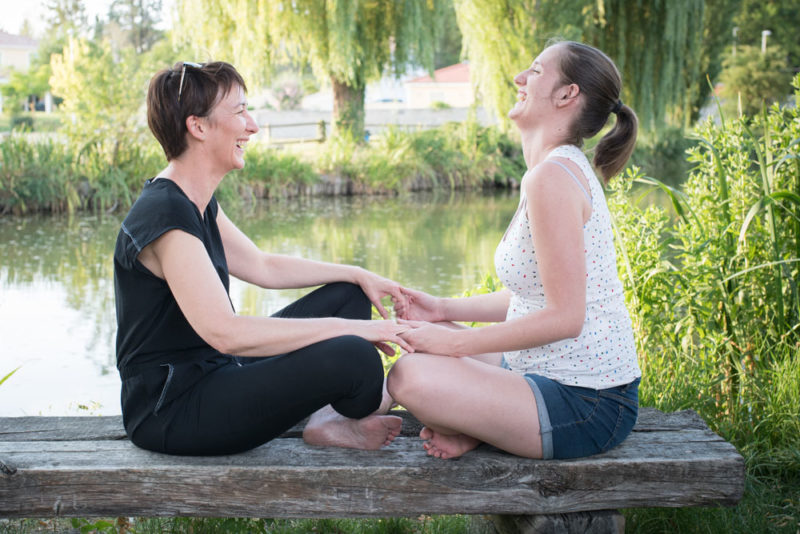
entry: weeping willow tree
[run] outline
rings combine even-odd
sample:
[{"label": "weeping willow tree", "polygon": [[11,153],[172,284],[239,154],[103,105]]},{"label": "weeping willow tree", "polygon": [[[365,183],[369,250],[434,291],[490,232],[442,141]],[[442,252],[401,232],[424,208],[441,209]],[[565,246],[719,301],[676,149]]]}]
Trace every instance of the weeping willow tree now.
[{"label": "weeping willow tree", "polygon": [[440,29],[444,0],[407,0],[400,2],[393,0],[177,0],[178,20],[176,37],[206,56],[231,61],[250,81],[265,82],[276,62],[287,60],[301,64],[310,64],[316,77],[330,82],[334,96],[333,121],[335,135],[352,135],[356,140],[364,137],[364,96],[367,82],[380,78],[385,73],[401,74],[410,65],[421,65],[431,70],[434,56],[433,45]]},{"label": "weeping willow tree", "polygon": [[703,0],[566,0],[455,0],[459,27],[464,37],[465,52],[470,61],[480,91],[498,116],[503,117],[513,104],[516,93],[511,78],[529,64],[551,38],[556,37],[582,41],[601,48],[618,64],[625,83],[623,99],[635,108],[644,126],[654,127],[666,124],[685,124],[695,108],[700,88],[705,4]]}]

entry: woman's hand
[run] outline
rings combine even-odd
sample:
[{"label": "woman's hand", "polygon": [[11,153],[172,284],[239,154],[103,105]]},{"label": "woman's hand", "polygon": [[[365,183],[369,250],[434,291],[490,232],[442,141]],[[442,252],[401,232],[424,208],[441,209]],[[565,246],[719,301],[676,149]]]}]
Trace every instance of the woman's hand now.
[{"label": "woman's hand", "polygon": [[383,318],[387,320],[390,316],[380,301],[385,295],[390,295],[394,303],[400,302],[404,302],[406,298],[401,291],[402,287],[398,283],[361,268],[356,279],[358,284]]},{"label": "woman's hand", "polygon": [[345,320],[350,323],[356,326],[351,333],[372,342],[379,350],[390,356],[394,355],[395,351],[387,342],[395,343],[408,352],[414,352],[413,347],[404,339],[400,335],[415,328],[409,324],[400,324],[392,320],[377,321],[369,320]]},{"label": "woman's hand", "polygon": [[423,352],[431,354],[459,357],[467,355],[457,349],[457,337],[464,334],[465,330],[456,330],[447,327],[420,321],[407,321],[402,319],[398,321],[401,325],[412,327],[412,328],[399,334],[400,336],[415,352]]},{"label": "woman's hand", "polygon": [[442,303],[442,299],[430,295],[424,292],[403,287],[401,290],[403,299],[394,303],[397,316],[402,319],[416,321],[440,322],[448,319],[444,315]]}]

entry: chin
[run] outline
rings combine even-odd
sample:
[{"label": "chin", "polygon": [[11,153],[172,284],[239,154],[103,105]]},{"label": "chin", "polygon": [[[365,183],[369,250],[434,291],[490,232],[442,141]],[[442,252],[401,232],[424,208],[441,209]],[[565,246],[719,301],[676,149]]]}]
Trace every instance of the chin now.
[{"label": "chin", "polygon": [[507,114],[507,117],[511,120],[515,122],[522,118],[525,113],[525,109],[519,102],[513,107],[511,108]]},{"label": "chin", "polygon": [[518,128],[522,126],[524,119],[523,115],[520,113],[514,113],[513,109],[507,116]]}]

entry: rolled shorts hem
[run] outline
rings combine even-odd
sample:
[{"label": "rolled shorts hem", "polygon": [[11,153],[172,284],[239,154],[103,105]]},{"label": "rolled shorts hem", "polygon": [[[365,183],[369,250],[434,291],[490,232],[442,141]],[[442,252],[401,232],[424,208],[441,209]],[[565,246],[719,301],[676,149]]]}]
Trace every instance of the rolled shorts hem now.
[{"label": "rolled shorts hem", "polygon": [[543,395],[538,385],[529,375],[525,375],[524,377],[533,392],[536,401],[539,420],[540,433],[542,442],[542,459],[553,459],[553,450],[552,427],[550,420],[549,412]]}]

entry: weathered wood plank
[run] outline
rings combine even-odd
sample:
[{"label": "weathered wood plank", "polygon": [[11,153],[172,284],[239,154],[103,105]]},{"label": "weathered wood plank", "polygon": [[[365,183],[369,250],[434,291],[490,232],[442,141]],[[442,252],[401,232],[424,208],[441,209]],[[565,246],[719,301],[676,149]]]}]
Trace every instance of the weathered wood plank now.
[{"label": "weathered wood plank", "polygon": [[370,452],[308,446],[299,437],[302,424],[270,443],[243,454],[214,457],[175,457],[137,449],[125,438],[119,417],[52,418],[48,417],[0,418],[0,517],[98,516],[115,515],[169,516],[176,515],[241,517],[354,517],[465,513],[486,514],[553,514],[643,506],[673,507],[736,504],[743,493],[744,461],[735,448],[710,431],[700,417],[690,411],[667,414],[643,408],[635,432],[618,448],[594,457],[565,461],[539,461],[515,457],[485,445],[452,462],[428,458],[416,437],[420,423],[404,412],[406,434],[384,450]]},{"label": "weathered wood plank", "polygon": [[[405,438],[379,451],[371,452],[308,446],[297,438],[282,438],[245,453],[223,456],[182,457],[153,453],[137,448],[126,441],[0,442],[0,456],[6,464],[18,469],[59,469],[66,466],[104,469],[121,468],[190,466],[202,467],[223,465],[244,467],[253,466],[292,466],[318,468],[333,466],[346,468],[364,466],[378,466],[391,465],[399,469],[409,462],[428,460],[417,439]],[[734,447],[709,431],[687,430],[682,435],[683,439],[679,442],[657,433],[634,434],[622,445],[604,454],[574,460],[538,462],[542,463],[585,464],[600,464],[635,461],[646,462],[664,462],[702,460],[715,461],[738,455]],[[449,462],[433,461],[437,465],[464,463],[473,456],[490,457],[508,464],[533,463],[538,461],[516,457],[485,445],[475,452]]]},{"label": "weathered wood plank", "polygon": [[60,417],[38,416],[27,416],[23,417],[6,417],[0,418],[0,442],[23,441],[64,441],[87,440],[119,440],[128,439],[123,427],[121,416],[103,416],[91,417],[81,416]]},{"label": "weathered wood plank", "polygon": [[[81,416],[59,417],[36,416],[24,417],[0,417],[0,441],[59,441],[82,440],[112,440],[127,439],[122,424],[122,416],[101,416],[93,417]],[[634,432],[649,432],[680,431],[688,428],[707,429],[707,425],[694,411],[688,410],[670,413],[664,413],[652,408],[642,407]],[[403,436],[416,436],[421,428],[419,422],[405,411],[397,410],[393,412],[404,418]],[[282,437],[299,437],[305,424],[304,420],[285,433]]]},{"label": "weathered wood plank", "polygon": [[[530,514],[559,513],[642,506],[688,506],[733,504],[741,498],[743,461],[734,448],[723,441],[703,440],[686,443],[661,443],[657,448],[639,443],[635,436],[611,453],[572,461],[538,461],[519,458],[485,447],[456,461],[441,461],[427,457],[413,438],[400,438],[384,451],[368,452],[311,447],[296,438],[279,439],[248,453],[233,456],[185,458],[162,455],[138,449],[126,441],[50,442],[45,448],[41,442],[1,443],[0,458],[17,469],[13,475],[0,475],[0,517],[86,516],[127,514],[153,516],[182,515],[269,517],[350,517],[461,513]],[[656,449],[655,456],[642,451]]]}]

